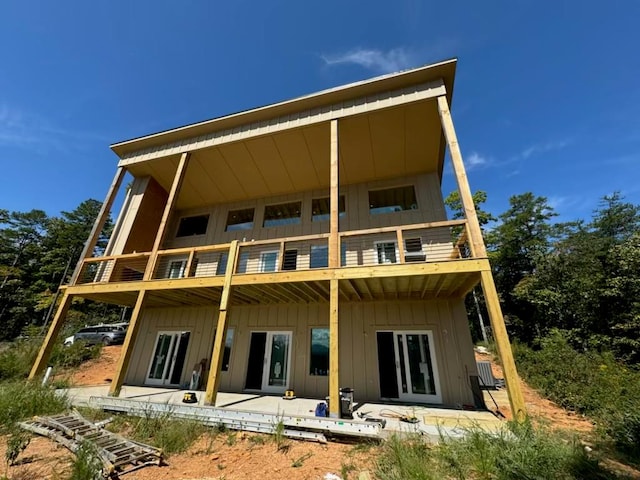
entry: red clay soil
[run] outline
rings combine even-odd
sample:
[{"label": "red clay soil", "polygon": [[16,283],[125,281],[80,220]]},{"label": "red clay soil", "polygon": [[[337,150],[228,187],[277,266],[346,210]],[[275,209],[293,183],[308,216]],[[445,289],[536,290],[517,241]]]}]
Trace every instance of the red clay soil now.
[{"label": "red clay soil", "polygon": [[[364,449],[341,443],[331,443],[324,445],[308,442],[285,440],[286,447],[279,449],[272,437],[240,432],[227,432],[212,439],[207,436],[200,437],[187,453],[170,456],[163,467],[148,467],[124,476],[123,479],[154,480],[172,479],[192,480],[278,478],[305,479],[323,479],[328,472],[341,477],[348,472],[348,478],[358,478],[358,472],[375,470],[376,448]],[[20,463],[4,473],[4,467],[0,467],[0,475],[4,474],[13,479],[59,479],[67,477],[73,456],[63,448],[46,439],[35,437],[27,448],[19,457]],[[549,423],[554,427],[589,433],[594,426],[583,417],[564,410],[542,397],[522,381],[524,397],[529,413]],[[106,384],[113,378],[122,347],[118,346],[103,347],[100,358],[88,362],[75,371],[57,377],[68,379],[74,386]],[[491,360],[495,377],[503,379],[501,367],[493,361],[492,355],[476,354],[478,360]],[[500,409],[506,416],[511,416],[506,396],[499,391],[496,396]],[[0,458],[4,457],[6,438],[0,438]]]},{"label": "red clay soil", "polygon": [[[525,381],[521,380],[521,385],[528,414],[533,417],[548,423],[555,428],[576,431],[582,433],[590,433],[593,429],[593,423],[586,418],[578,414],[565,410],[549,400],[543,397],[536,391],[528,385]],[[476,360],[491,361],[494,377],[502,379],[503,375],[502,367],[496,362],[492,354],[484,354],[476,352]],[[500,412],[504,414],[508,419],[512,418],[512,413],[505,394],[499,396],[503,401],[497,400]],[[488,404],[490,409],[495,410],[495,405]]]}]

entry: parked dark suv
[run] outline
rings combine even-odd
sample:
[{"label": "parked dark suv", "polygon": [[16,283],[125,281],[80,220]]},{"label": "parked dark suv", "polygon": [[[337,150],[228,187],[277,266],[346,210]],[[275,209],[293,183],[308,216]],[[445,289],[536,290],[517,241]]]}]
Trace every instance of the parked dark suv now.
[{"label": "parked dark suv", "polygon": [[105,345],[122,344],[125,338],[128,325],[128,323],[120,323],[116,324],[104,324],[86,327],[81,329],[71,337],[66,338],[64,344],[70,344],[75,342],[81,340],[88,344],[94,344],[101,343]]}]

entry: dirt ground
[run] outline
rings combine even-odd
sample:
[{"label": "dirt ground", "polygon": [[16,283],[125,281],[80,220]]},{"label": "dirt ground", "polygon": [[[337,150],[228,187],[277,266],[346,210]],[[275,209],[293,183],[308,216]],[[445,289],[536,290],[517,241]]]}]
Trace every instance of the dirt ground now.
[{"label": "dirt ground", "polygon": [[[125,479],[148,480],[178,479],[182,480],[249,479],[261,478],[265,480],[279,478],[323,480],[328,473],[342,478],[359,479],[362,472],[371,472],[375,470],[376,446],[363,447],[334,442],[324,445],[308,442],[286,440],[286,448],[278,448],[272,437],[240,432],[227,432],[212,439],[207,436],[200,437],[187,453],[170,456],[163,467],[147,467],[124,476]],[[19,463],[5,472],[5,467],[0,468],[0,474],[6,474],[8,478],[25,480],[46,479],[63,480],[69,472],[72,456],[67,450],[46,439],[35,437],[19,458]],[[578,415],[564,410],[548,400],[544,399],[522,381],[525,400],[529,413],[555,427],[587,433],[593,429],[592,423]],[[85,364],[76,370],[56,377],[67,379],[73,386],[107,384],[113,377],[122,347],[118,346],[104,347],[100,357]],[[495,397],[501,412],[510,418],[510,410],[504,392],[496,392]],[[477,360],[491,360],[495,378],[503,378],[501,367],[494,362],[492,355],[476,353]],[[4,457],[7,440],[3,437],[0,441],[0,458]],[[365,473],[361,478],[368,478]]]}]

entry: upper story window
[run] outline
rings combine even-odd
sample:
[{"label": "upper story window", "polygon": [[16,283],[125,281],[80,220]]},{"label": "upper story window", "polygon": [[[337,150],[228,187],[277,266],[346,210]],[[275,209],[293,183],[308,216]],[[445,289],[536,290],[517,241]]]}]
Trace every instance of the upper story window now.
[{"label": "upper story window", "polygon": [[176,237],[181,237],[199,235],[203,235],[206,233],[209,219],[209,215],[199,215],[197,216],[184,217],[180,219],[179,225]]},{"label": "upper story window", "polygon": [[267,206],[265,208],[263,227],[269,227],[285,225],[293,225],[301,223],[301,201]]},{"label": "upper story window", "polygon": [[[328,221],[330,218],[330,197],[323,197],[325,198],[312,199],[312,221]],[[346,213],[345,208],[345,196],[341,195],[339,198],[338,205],[339,203],[339,216],[340,218],[344,217]]]},{"label": "upper story window", "polygon": [[226,227],[225,231],[249,230],[253,228],[254,208],[249,208],[245,209],[235,210],[228,212]]},{"label": "upper story window", "polygon": [[408,210],[414,210],[418,208],[417,203],[414,186],[409,186],[397,187],[388,189],[369,191],[369,197],[370,213],[375,214],[397,212]]}]

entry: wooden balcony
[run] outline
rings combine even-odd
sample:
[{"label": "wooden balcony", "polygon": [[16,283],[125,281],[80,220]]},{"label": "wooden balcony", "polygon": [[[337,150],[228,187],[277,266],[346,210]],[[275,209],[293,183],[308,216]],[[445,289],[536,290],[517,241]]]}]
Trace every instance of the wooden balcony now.
[{"label": "wooden balcony", "polygon": [[[420,299],[438,297],[462,296],[479,281],[479,272],[486,268],[486,259],[475,259],[467,241],[466,221],[458,220],[340,232],[340,268],[328,268],[328,234],[239,242],[236,263],[230,279],[233,287],[232,304],[249,304],[304,302],[329,302],[329,279],[338,277],[341,298],[347,300]],[[221,295],[231,243],[206,246],[161,250],[153,261],[150,252],[89,258],[84,261],[75,284],[67,287],[73,294],[111,303],[132,305],[140,288],[148,290],[148,304],[157,306],[204,305],[218,304]],[[150,260],[155,262],[148,280],[143,280]]]}]

